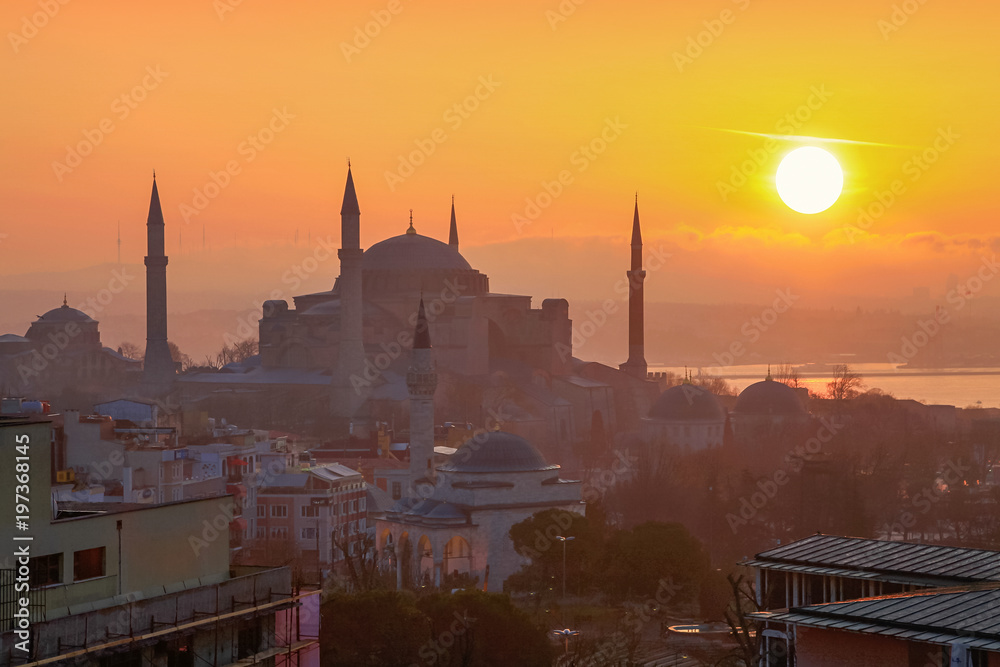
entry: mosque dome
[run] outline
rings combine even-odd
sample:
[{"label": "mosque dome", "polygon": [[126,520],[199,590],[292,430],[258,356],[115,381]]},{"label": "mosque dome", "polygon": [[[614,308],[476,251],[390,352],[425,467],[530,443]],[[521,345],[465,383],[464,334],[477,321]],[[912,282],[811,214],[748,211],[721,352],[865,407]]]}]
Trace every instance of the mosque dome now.
[{"label": "mosque dome", "polygon": [[411,271],[415,270],[448,271],[471,271],[472,267],[456,249],[447,244],[432,238],[413,232],[389,238],[373,245],[364,252],[362,259],[362,271]]},{"label": "mosque dome", "polygon": [[725,413],[717,397],[706,389],[690,384],[681,384],[669,388],[660,395],[649,411],[649,418],[665,421],[705,421],[720,422],[725,420]]},{"label": "mosque dome", "polygon": [[89,323],[96,322],[82,311],[69,307],[64,300],[64,304],[61,307],[50,310],[38,318],[37,322],[54,323],[65,323],[70,322]]},{"label": "mosque dome", "polygon": [[502,431],[493,431],[464,443],[458,449],[439,470],[447,472],[496,473],[522,472],[556,470],[558,466],[549,464],[535,447],[522,437]]},{"label": "mosque dome", "polygon": [[796,391],[783,383],[768,379],[752,384],[741,392],[736,402],[733,412],[742,415],[802,416],[806,414],[806,410]]}]

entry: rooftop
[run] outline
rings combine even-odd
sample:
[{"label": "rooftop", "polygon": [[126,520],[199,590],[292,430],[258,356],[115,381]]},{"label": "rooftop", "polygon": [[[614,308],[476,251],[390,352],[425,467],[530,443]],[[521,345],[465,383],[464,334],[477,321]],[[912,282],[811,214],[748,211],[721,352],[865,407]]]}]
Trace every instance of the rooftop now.
[{"label": "rooftop", "polygon": [[743,564],[754,567],[844,576],[880,577],[905,582],[921,581],[925,582],[1000,581],[1000,552],[986,550],[817,534],[761,553]]},{"label": "rooftop", "polygon": [[1000,584],[992,583],[953,589],[936,589],[903,594],[750,614],[756,620],[781,622],[805,626],[871,634],[887,635],[899,639],[936,644],[948,644],[960,640],[971,648],[993,651],[1000,651],[1000,617],[996,613],[1000,600]]}]

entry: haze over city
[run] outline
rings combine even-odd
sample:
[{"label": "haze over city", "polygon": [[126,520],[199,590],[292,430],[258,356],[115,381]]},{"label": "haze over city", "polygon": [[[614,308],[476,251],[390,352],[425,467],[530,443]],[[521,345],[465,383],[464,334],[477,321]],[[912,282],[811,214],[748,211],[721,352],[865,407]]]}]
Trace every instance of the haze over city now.
[{"label": "haze over city", "polygon": [[967,0],[625,2],[513,0],[500,4],[397,0],[279,5],[248,0],[180,0],[162,4],[12,0],[0,7],[0,84],[7,93],[0,144],[0,526],[0,665],[196,665],[536,665],[981,667],[1000,663],[1000,390],[1000,239],[995,181],[1000,7]]}]

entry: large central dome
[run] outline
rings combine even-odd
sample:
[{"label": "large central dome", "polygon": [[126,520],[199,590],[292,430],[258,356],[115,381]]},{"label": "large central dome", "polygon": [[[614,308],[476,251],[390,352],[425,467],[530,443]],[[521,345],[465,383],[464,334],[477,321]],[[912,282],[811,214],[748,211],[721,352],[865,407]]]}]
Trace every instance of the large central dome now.
[{"label": "large central dome", "polygon": [[456,249],[438,240],[415,233],[408,233],[387,239],[373,245],[364,252],[362,259],[362,271],[392,271],[425,270],[443,271],[455,270],[468,271],[473,269]]}]

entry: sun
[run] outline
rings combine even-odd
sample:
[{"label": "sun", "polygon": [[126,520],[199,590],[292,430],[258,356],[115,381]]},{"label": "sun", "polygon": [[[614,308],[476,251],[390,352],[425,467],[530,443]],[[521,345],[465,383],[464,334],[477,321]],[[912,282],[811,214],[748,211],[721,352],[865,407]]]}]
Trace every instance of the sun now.
[{"label": "sun", "polygon": [[778,194],[784,203],[792,209],[802,214],[814,214],[826,210],[838,200],[843,188],[843,172],[836,158],[830,153],[822,148],[807,146],[790,151],[782,160],[776,172],[776,186]]}]

